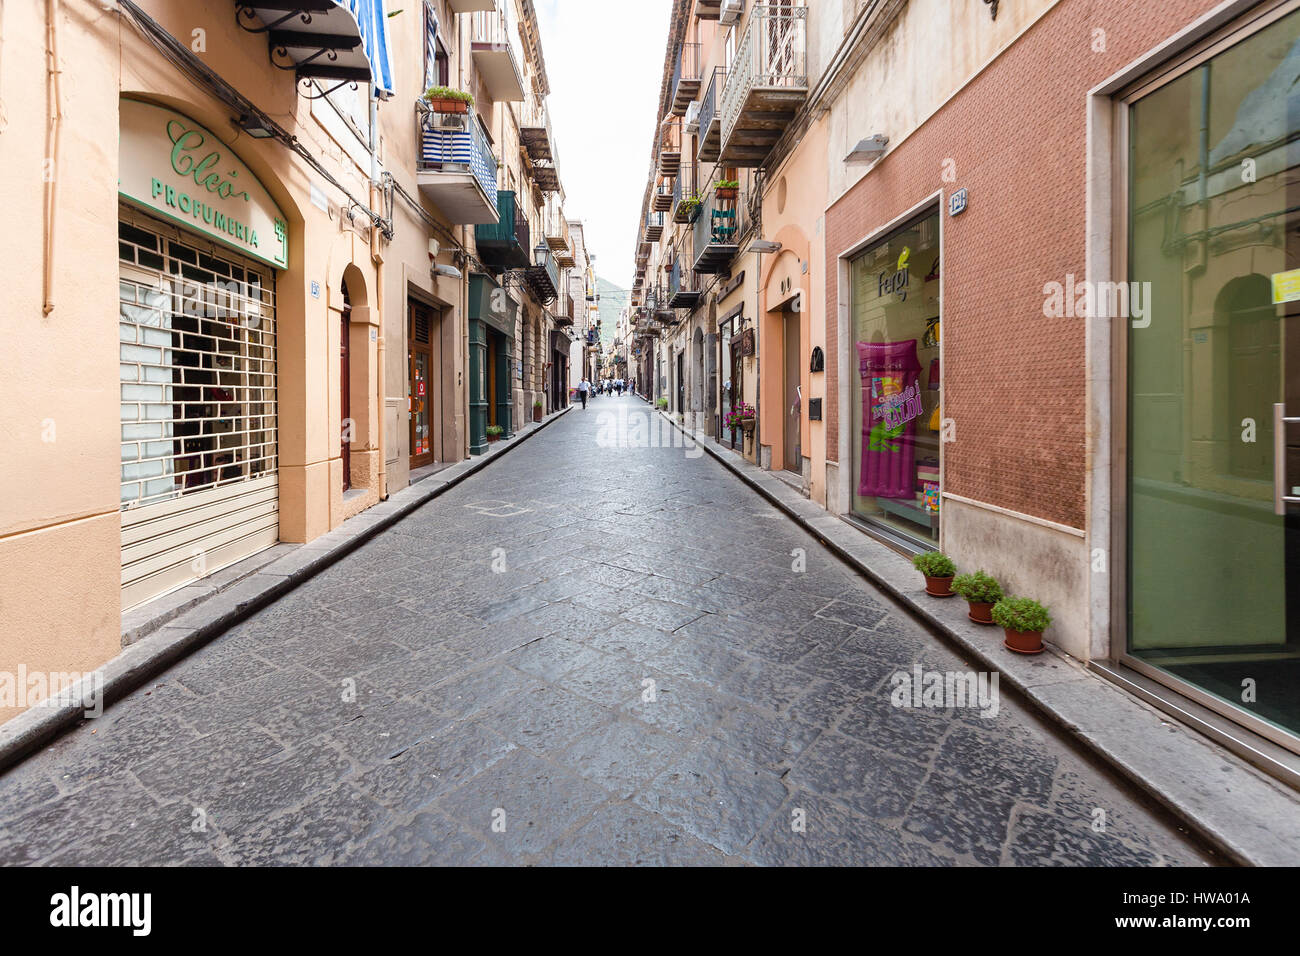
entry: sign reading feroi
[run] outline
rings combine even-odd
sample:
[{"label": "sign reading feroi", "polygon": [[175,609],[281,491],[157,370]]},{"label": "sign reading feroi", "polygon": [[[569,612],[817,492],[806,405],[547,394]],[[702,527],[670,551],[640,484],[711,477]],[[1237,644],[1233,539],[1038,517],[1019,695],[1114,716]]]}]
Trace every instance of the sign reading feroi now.
[{"label": "sign reading feroi", "polygon": [[281,269],[287,268],[288,249],[287,228],[282,212],[258,179],[213,132],[180,113],[145,102],[123,99],[120,104],[120,196],[181,225],[211,237],[252,258]]}]

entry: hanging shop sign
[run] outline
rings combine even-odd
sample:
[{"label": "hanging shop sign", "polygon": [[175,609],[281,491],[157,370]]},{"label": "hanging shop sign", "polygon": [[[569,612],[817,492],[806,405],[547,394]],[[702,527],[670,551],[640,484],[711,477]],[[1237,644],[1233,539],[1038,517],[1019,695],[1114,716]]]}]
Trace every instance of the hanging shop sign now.
[{"label": "hanging shop sign", "polygon": [[284,215],[258,179],[216,134],[179,112],[133,99],[120,101],[120,169],[119,192],[122,197],[184,227],[210,237],[250,257],[277,268],[287,268],[288,254],[287,226]]},{"label": "hanging shop sign", "polygon": [[756,352],[755,329],[749,328],[740,333],[738,344],[738,353],[742,356],[753,356]]}]

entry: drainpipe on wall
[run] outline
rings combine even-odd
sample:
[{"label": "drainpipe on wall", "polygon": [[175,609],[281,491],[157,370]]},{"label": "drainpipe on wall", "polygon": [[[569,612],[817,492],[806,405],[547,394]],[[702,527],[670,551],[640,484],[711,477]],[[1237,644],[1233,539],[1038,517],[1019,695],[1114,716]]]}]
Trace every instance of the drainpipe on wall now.
[{"label": "drainpipe on wall", "polygon": [[[375,305],[378,331],[376,355],[377,366],[378,416],[377,440],[379,457],[378,466],[378,491],[380,501],[386,501],[388,497],[386,451],[386,355],[384,299],[384,261],[380,245],[380,229],[372,222],[371,231],[371,258],[376,270],[376,280]],[[373,210],[381,208],[376,204],[379,197],[377,147],[378,98],[372,91],[370,102],[370,141],[369,146],[371,157],[370,205]]]},{"label": "drainpipe on wall", "polygon": [[54,309],[53,295],[55,240],[55,227],[58,177],[57,173],[61,120],[61,101],[57,19],[59,11],[58,0],[47,0],[47,103],[48,119],[47,142],[47,162],[51,165],[45,174],[44,193],[44,210],[43,315],[48,316]]}]

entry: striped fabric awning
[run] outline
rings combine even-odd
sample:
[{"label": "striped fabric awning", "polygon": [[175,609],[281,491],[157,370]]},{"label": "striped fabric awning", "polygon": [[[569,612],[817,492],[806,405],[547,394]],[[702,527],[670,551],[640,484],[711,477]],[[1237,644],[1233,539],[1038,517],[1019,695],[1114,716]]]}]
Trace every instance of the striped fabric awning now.
[{"label": "striped fabric awning", "polygon": [[389,94],[395,92],[393,73],[387,30],[387,17],[384,0],[333,0],[337,5],[349,10],[359,27],[366,58],[370,65],[373,85],[378,89]]}]

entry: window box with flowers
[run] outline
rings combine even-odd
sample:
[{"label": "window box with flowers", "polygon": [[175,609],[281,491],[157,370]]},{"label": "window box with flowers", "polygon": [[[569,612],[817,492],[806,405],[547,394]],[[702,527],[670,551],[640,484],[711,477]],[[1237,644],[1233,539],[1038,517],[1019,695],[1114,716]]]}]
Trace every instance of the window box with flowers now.
[{"label": "window box with flowers", "polygon": [[727,429],[741,429],[747,434],[751,433],[755,427],[756,415],[754,406],[741,402],[724,418]]},{"label": "window box with flowers", "polygon": [[717,199],[722,200],[734,200],[738,198],[739,188],[740,184],[738,180],[717,180],[714,186],[714,194]]}]

